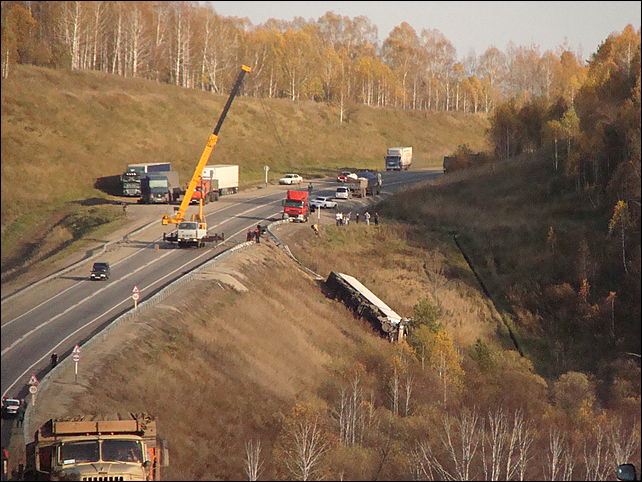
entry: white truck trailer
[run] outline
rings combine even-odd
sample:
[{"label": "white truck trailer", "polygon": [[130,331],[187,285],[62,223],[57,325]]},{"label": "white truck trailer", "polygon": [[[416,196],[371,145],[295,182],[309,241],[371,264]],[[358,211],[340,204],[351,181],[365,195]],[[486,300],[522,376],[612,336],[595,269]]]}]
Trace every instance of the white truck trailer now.
[{"label": "white truck trailer", "polygon": [[387,149],[387,154],[385,157],[385,164],[386,170],[408,170],[412,163],[412,147],[392,147]]},{"label": "white truck trailer", "polygon": [[218,187],[219,195],[238,193],[239,183],[239,165],[220,165],[208,165],[203,168],[202,177],[204,179],[214,179],[218,180]]}]

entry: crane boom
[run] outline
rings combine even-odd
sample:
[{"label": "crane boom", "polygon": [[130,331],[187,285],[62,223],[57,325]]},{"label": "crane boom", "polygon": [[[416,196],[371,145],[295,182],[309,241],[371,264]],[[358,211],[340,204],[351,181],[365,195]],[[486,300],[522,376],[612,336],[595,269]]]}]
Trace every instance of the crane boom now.
[{"label": "crane boom", "polygon": [[[242,66],[226,104],[212,133],[208,138],[206,145],[202,153],[193,175],[189,183],[183,199],[178,210],[173,217],[165,214],[162,219],[162,225],[173,224],[178,224],[184,220],[185,213],[194,192],[201,178],[203,169],[206,166],[210,156],[217,142],[220,129],[230,107],[241,86],[244,77],[246,73],[251,72],[251,68],[243,64]],[[203,222],[201,212],[199,212],[199,222]],[[202,199],[200,207],[202,211]]]}]

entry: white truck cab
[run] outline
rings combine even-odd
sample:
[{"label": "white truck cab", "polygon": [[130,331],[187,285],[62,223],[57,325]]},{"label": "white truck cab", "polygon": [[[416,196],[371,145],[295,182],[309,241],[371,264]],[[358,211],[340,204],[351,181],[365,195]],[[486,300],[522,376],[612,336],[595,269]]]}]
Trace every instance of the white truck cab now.
[{"label": "white truck cab", "polygon": [[177,241],[180,246],[188,246],[193,245],[200,247],[204,244],[202,240],[207,236],[207,230],[204,224],[193,221],[184,221],[178,224],[177,235]]}]

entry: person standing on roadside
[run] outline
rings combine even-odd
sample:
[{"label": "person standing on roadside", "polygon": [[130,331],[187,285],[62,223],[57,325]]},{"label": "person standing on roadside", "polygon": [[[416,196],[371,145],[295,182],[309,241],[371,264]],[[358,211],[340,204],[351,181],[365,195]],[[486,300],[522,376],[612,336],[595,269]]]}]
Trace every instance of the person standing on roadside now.
[{"label": "person standing on roadside", "polygon": [[370,223],[370,218],[371,216],[369,212],[367,210],[364,214],[364,217],[366,225],[369,225]]},{"label": "person standing on roadside", "polygon": [[252,230],[248,229],[246,236],[246,241],[250,241],[252,240],[254,236],[254,232]]},{"label": "person standing on roadside", "polygon": [[342,212],[338,211],[335,215],[336,226],[341,226],[341,225],[343,221],[343,216]]},{"label": "person standing on roadside", "polygon": [[261,229],[260,223],[254,232],[255,238],[256,243],[260,243]]},{"label": "person standing on roadside", "polygon": [[374,223],[376,226],[379,225],[379,216],[378,212],[375,212],[374,217]]},{"label": "person standing on roadside", "polygon": [[2,449],[2,480],[4,481],[8,480],[9,470],[9,453],[7,449],[3,446]]},{"label": "person standing on roadside", "polygon": [[25,412],[26,408],[24,403],[22,403],[18,411],[18,419],[16,425],[18,427],[22,427],[24,422]]},{"label": "person standing on roadside", "polygon": [[356,212],[356,216],[355,218],[356,224],[359,224],[359,219],[360,215],[359,212]]}]

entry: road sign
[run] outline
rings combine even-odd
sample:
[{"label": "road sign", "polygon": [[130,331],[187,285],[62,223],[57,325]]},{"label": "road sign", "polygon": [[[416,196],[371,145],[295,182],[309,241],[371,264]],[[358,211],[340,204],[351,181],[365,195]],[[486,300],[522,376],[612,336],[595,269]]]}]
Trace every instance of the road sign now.
[{"label": "road sign", "polygon": [[269,169],[270,169],[268,165],[265,165],[264,168],[265,171],[269,171]]},{"label": "road sign", "polygon": [[79,345],[75,345],[74,349],[72,351],[73,354],[78,354],[80,353],[80,349]]},{"label": "road sign", "polygon": [[36,374],[32,374],[32,375],[28,383],[28,384],[32,386],[36,386],[40,383],[35,375]]},{"label": "road sign", "polygon": [[29,391],[32,395],[33,394],[37,393],[38,389],[37,386],[33,385],[29,387]]},{"label": "road sign", "polygon": [[80,358],[80,355],[76,353],[74,354],[73,354],[72,358],[74,362],[79,362]]},{"label": "road sign", "polygon": [[132,295],[132,299],[135,301],[137,301],[139,298],[140,297],[138,293],[136,292],[135,291]]},{"label": "road sign", "polygon": [[133,290],[132,288],[132,293],[139,294],[140,292],[139,288],[136,286],[134,286]]}]

